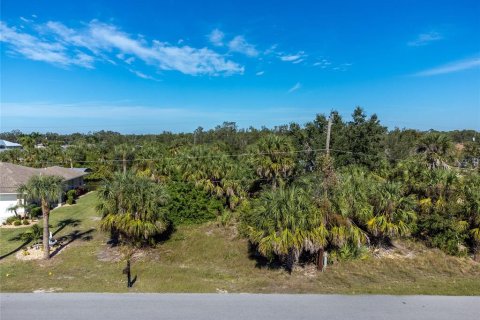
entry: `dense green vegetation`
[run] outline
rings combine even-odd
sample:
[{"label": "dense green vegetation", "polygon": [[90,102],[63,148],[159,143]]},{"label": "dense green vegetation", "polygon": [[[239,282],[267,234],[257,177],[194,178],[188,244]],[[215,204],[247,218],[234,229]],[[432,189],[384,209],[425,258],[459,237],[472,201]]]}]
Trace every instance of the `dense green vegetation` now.
[{"label": "dense green vegetation", "polygon": [[[123,135],[112,132],[72,135],[4,133],[0,137],[22,143],[25,151],[14,150],[1,153],[0,160],[31,166],[60,165],[91,168],[90,181],[102,184],[99,194],[103,229],[137,246],[150,244],[162,234],[184,224],[193,224],[218,219],[225,224],[234,223],[256,251],[273,263],[280,262],[289,270],[300,261],[316,261],[327,250],[333,260],[360,257],[369,246],[389,247],[396,239],[408,236],[452,255],[480,257],[480,181],[477,163],[480,153],[480,133],[473,131],[438,132],[395,129],[389,132],[375,115],[369,117],[358,107],[353,113],[351,122],[343,120],[338,113],[333,112],[330,154],[326,154],[327,117],[322,114],[303,126],[293,123],[271,129],[238,129],[234,123],[226,123],[206,132],[200,127],[193,134]],[[45,148],[34,148],[40,142]]]},{"label": "dense green vegetation", "polygon": [[[0,229],[0,292],[27,292],[38,291],[73,292],[223,292],[292,293],[399,294],[480,295],[480,265],[469,258],[448,255],[437,249],[428,249],[420,243],[407,240],[397,241],[393,249],[362,252],[360,259],[348,259],[350,253],[344,250],[338,258],[343,261],[329,266],[325,273],[316,272],[313,265],[297,268],[290,274],[274,266],[268,266],[262,258],[248,251],[248,241],[236,233],[233,225],[224,226],[214,221],[198,225],[180,225],[168,240],[157,246],[140,251],[134,257],[131,274],[139,278],[132,287],[127,289],[125,277],[122,272],[125,266],[119,247],[111,248],[106,242],[110,235],[99,230],[100,213],[95,210],[98,200],[97,192],[93,192],[79,198],[75,204],[54,209],[51,213],[51,230],[58,241],[65,244],[50,260],[28,261],[17,260],[15,254],[22,255],[22,250],[15,252],[21,246],[35,236],[30,233],[30,227]],[[27,233],[29,240],[20,235]]]}]

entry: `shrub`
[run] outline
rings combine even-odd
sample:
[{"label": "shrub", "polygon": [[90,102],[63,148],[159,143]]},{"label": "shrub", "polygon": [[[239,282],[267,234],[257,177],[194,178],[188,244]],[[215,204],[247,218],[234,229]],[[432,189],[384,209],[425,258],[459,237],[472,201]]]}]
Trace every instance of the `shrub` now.
[{"label": "shrub", "polygon": [[75,190],[68,190],[66,196],[67,194],[67,204],[71,205],[75,203],[75,199],[77,194],[77,191]]},{"label": "shrub", "polygon": [[22,222],[23,225],[29,225],[30,224],[28,220],[26,219],[25,218]]},{"label": "shrub", "polygon": [[22,224],[21,220],[15,220],[13,223],[14,226],[20,226]]},{"label": "shrub", "polygon": [[32,218],[34,218],[38,217],[42,215],[42,211],[41,207],[37,206],[35,206],[30,209],[30,214]]},{"label": "shrub", "polygon": [[223,212],[223,205],[221,201],[211,196],[206,192],[195,187],[195,185],[191,183],[174,182],[167,186],[170,199],[166,207],[168,219],[175,225],[188,224],[197,224],[213,220]]},{"label": "shrub", "polygon": [[10,216],[12,217],[8,217],[5,222],[5,223],[10,225],[14,224],[15,221],[19,221],[19,218],[16,216]]},{"label": "shrub", "polygon": [[23,241],[32,241],[35,243],[33,244],[40,242],[42,238],[43,234],[43,229],[36,224],[29,228],[29,230],[21,234],[20,237]]}]

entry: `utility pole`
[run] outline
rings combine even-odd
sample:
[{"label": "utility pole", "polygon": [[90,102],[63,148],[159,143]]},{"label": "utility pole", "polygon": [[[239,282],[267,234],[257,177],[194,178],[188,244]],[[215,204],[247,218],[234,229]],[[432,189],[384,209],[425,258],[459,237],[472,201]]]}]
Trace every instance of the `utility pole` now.
[{"label": "utility pole", "polygon": [[326,153],[328,157],[330,154],[330,139],[331,135],[332,117],[332,113],[331,113],[328,120],[327,132],[326,145]]}]

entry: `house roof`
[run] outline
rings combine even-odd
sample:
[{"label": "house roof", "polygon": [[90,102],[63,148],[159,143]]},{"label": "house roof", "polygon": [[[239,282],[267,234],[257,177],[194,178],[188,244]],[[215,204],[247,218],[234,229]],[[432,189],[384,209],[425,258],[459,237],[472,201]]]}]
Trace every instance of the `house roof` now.
[{"label": "house roof", "polygon": [[4,162],[0,162],[0,193],[16,193],[18,188],[23,184],[25,184],[32,176],[39,175],[53,175],[62,177],[66,181],[67,181],[84,176],[88,174],[87,172],[83,172],[67,168],[56,166],[44,168],[34,168],[22,166]]},{"label": "house roof", "polygon": [[6,140],[0,139],[0,145],[2,145],[8,148],[15,147],[21,147],[23,146],[17,143],[11,142]]}]

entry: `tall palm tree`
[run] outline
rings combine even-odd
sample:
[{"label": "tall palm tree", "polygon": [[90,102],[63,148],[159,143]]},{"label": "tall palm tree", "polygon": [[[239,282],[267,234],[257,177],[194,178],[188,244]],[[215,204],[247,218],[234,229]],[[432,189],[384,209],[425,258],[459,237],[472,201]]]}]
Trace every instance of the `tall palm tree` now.
[{"label": "tall palm tree", "polygon": [[130,173],[122,174],[116,173],[111,181],[106,181],[104,185],[99,189],[98,196],[100,201],[96,210],[102,214],[101,229],[117,236],[121,244],[125,245],[126,251],[124,251],[127,267],[124,269],[127,274],[127,286],[131,288],[130,272],[131,258],[136,248],[147,245],[153,245],[155,241],[155,237],[165,231],[169,225],[165,215],[164,206],[166,202],[166,194],[162,186],[153,182],[149,179],[145,177],[138,177]]},{"label": "tall palm tree", "polygon": [[126,174],[127,170],[127,160],[133,156],[135,151],[135,147],[132,145],[128,144],[124,143],[126,144],[121,144],[116,146],[115,148],[115,152],[121,157],[123,170],[124,175]]},{"label": "tall palm tree", "polygon": [[[322,158],[319,165],[321,175],[317,177],[317,181],[310,183],[310,186],[317,209],[321,211],[329,236],[328,238],[330,246],[340,248],[347,245],[353,247],[359,247],[369,241],[366,230],[362,228],[370,215],[372,210],[368,203],[367,191],[365,185],[367,180],[360,168],[338,175],[334,171],[332,160],[328,155]],[[322,268],[323,252],[321,249],[318,254],[318,267]]]},{"label": "tall palm tree", "polygon": [[24,195],[27,200],[40,201],[43,215],[43,237],[44,259],[50,259],[49,232],[49,227],[50,205],[53,202],[58,200],[63,191],[62,184],[63,178],[56,176],[37,175],[29,179],[27,183],[21,186],[18,191],[19,193]]},{"label": "tall palm tree", "polygon": [[315,209],[310,194],[306,191],[295,186],[287,189],[283,187],[263,192],[258,199],[254,200],[251,213],[245,215],[244,220],[249,240],[258,246],[259,252],[268,258],[277,255],[286,266],[287,270],[291,271],[303,251],[314,254],[327,245],[328,232],[323,222],[321,211]]},{"label": "tall palm tree", "polygon": [[168,224],[163,207],[166,202],[166,193],[161,185],[159,185],[144,177],[138,177],[130,173],[125,175],[116,173],[111,181],[106,181],[103,186],[99,188],[98,195],[100,201],[96,210],[102,214],[101,228],[112,233],[117,233],[121,242],[131,246],[139,246],[153,243],[155,236],[167,230]]},{"label": "tall palm tree", "polygon": [[272,134],[271,134],[261,139],[251,148],[252,156],[252,162],[256,172],[259,177],[268,181],[274,189],[281,185],[281,184],[293,174],[295,166],[295,156],[293,146],[289,138]]}]

